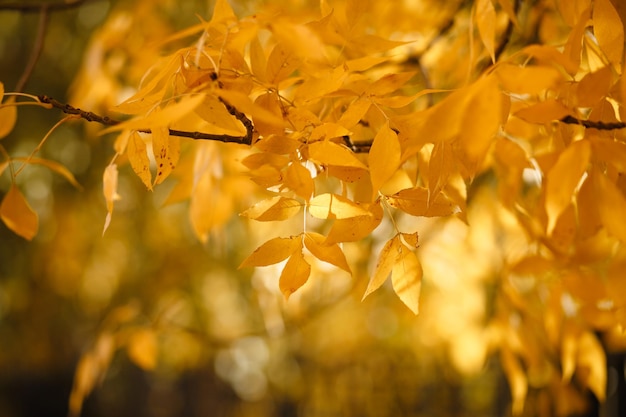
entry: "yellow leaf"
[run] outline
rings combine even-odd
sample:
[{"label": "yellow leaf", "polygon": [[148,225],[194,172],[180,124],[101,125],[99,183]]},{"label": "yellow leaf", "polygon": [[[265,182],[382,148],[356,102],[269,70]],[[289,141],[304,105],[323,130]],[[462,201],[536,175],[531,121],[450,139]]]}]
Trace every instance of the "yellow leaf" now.
[{"label": "yellow leaf", "polygon": [[545,196],[545,206],[548,217],[547,233],[551,235],[559,217],[570,203],[573,201],[574,195],[583,175],[587,169],[591,154],[591,147],[588,140],[582,140],[573,143],[563,151],[554,165],[549,171],[546,176]]},{"label": "yellow leaf", "polygon": [[313,180],[310,171],[300,163],[296,162],[289,165],[285,171],[284,184],[286,186],[299,196],[306,200],[310,198],[314,192],[315,188]]},{"label": "yellow leaf", "polygon": [[[501,117],[502,97],[499,90],[497,81],[495,77],[489,76],[475,83],[472,89],[473,93],[467,104],[467,108],[462,117],[459,139],[463,146],[469,159],[472,160],[482,160],[491,143],[494,136],[497,132],[500,125]],[[491,0],[485,0],[490,4]]]},{"label": "yellow leaf", "polygon": [[127,148],[127,155],[131,166],[133,170],[149,190],[152,190],[152,181],[150,169],[150,161],[147,152],[147,147],[142,137],[135,131],[132,132],[129,138]]},{"label": "yellow leaf", "polygon": [[586,385],[594,394],[599,401],[604,401],[606,394],[606,356],[601,344],[595,335],[591,331],[586,331],[581,336],[578,342],[577,366],[583,380]]},{"label": "yellow leaf", "polygon": [[369,205],[361,204],[359,205],[369,211],[368,215],[359,216],[351,218],[338,220],[334,222],[326,238],[326,244],[330,244],[340,242],[352,242],[361,240],[370,234],[381,223],[383,216],[383,211],[381,203],[377,202]]},{"label": "yellow leaf", "polygon": [[105,198],[107,209],[107,213],[103,230],[103,235],[110,223],[113,211],[115,201],[121,199],[117,192],[118,176],[117,164],[112,163],[106,167],[103,176],[103,193]]},{"label": "yellow leaf", "polygon": [[349,135],[351,133],[348,129],[341,125],[336,123],[325,123],[316,127],[312,130],[309,139],[312,143],[321,139],[329,139],[341,137]]},{"label": "yellow leaf", "polygon": [[267,82],[266,70],[267,68],[267,60],[265,52],[257,35],[250,43],[250,65],[252,73],[256,78],[262,82]]},{"label": "yellow leaf", "polygon": [[345,219],[360,216],[367,216],[371,214],[368,210],[354,202],[337,194],[325,193],[314,197],[309,201],[308,208],[310,214],[314,217],[322,219]]},{"label": "yellow leaf", "polygon": [[516,355],[508,348],[503,348],[501,355],[501,360],[504,372],[508,380],[512,399],[512,409],[513,415],[521,415],[523,412],[525,402],[528,390],[528,380]]},{"label": "yellow leaf", "polygon": [[280,117],[259,105],[255,104],[248,95],[238,91],[226,90],[222,89],[218,91],[220,97],[239,111],[248,115],[255,121],[259,121],[271,126],[280,127],[284,125],[282,117]]},{"label": "yellow leaf", "polygon": [[532,104],[517,111],[513,114],[517,117],[528,122],[542,124],[549,123],[562,118],[570,114],[570,110],[561,103],[561,102],[554,99],[548,99],[548,100]]},{"label": "yellow leaf", "polygon": [[610,0],[594,0],[593,12],[594,34],[600,47],[614,67],[618,73],[621,73],[621,66],[623,58],[624,48],[624,27],[619,15]]},{"label": "yellow leaf", "polygon": [[552,67],[532,66],[521,67],[513,65],[506,64],[498,67],[495,71],[499,78],[504,90],[516,94],[538,94],[548,89],[555,87],[558,82],[562,80],[562,75],[558,70]]},{"label": "yellow leaf", "polygon": [[370,294],[379,288],[387,279],[392,272],[395,263],[397,262],[401,255],[402,245],[398,234],[396,236],[385,243],[379,255],[377,264],[373,274],[370,279],[368,286],[363,296],[362,301]]},{"label": "yellow leaf", "polygon": [[577,73],[578,69],[578,61],[574,61],[554,46],[550,45],[544,45],[534,44],[524,48],[522,52],[535,58],[540,64],[557,64],[563,67],[568,74],[573,75]]},{"label": "yellow leaf", "polygon": [[401,153],[401,147],[396,133],[390,128],[388,122],[380,128],[373,141],[368,157],[371,180],[374,194],[376,195],[385,182],[391,178],[400,165]]},{"label": "yellow leaf", "polygon": [[475,17],[479,33],[483,43],[493,62],[495,62],[495,37],[496,15],[495,9],[491,0],[478,0],[476,4],[475,13]]},{"label": "yellow leaf", "polygon": [[238,135],[245,135],[245,128],[234,116],[230,114],[222,102],[216,97],[208,94],[204,99],[201,104],[194,109],[195,113],[208,123],[223,130],[215,133],[223,134]]},{"label": "yellow leaf", "polygon": [[422,187],[417,187],[403,190],[387,198],[390,205],[407,213],[415,216],[436,217],[448,216],[454,213],[456,209],[455,205],[447,198],[444,194],[440,193],[434,196],[430,196],[429,190]]},{"label": "yellow leaf", "polygon": [[279,280],[279,287],[286,300],[303,285],[307,282],[311,271],[311,267],[305,260],[301,251],[296,251],[290,257],[281,273]]},{"label": "yellow leaf", "polygon": [[324,242],[325,236],[312,232],[305,233],[304,244],[311,253],[314,256],[318,259],[336,266],[344,270],[349,273],[351,273],[350,269],[344,254],[338,244],[327,244]]},{"label": "yellow leaf", "polygon": [[8,228],[18,235],[28,240],[32,240],[37,233],[38,229],[38,215],[31,207],[21,192],[15,184],[12,184],[7,193],[4,197],[0,206],[0,217]]},{"label": "yellow leaf", "polygon": [[241,213],[241,216],[247,217],[254,220],[261,221],[280,221],[288,219],[298,213],[303,204],[297,200],[280,196],[275,196],[258,203]]},{"label": "yellow leaf", "polygon": [[626,213],[626,199],[618,187],[607,178],[604,174],[597,172],[592,176],[595,180],[595,184],[597,202],[596,202],[601,220],[608,232],[622,241],[626,243],[626,223],[624,220],[624,213]]},{"label": "yellow leaf", "polygon": [[607,66],[593,72],[586,74],[580,81],[577,86],[576,93],[577,103],[577,107],[593,107],[608,94],[612,86],[612,78],[613,76],[611,67]]},{"label": "yellow leaf", "polygon": [[232,22],[237,20],[236,16],[228,0],[216,0],[211,19],[211,23],[227,23]]},{"label": "yellow leaf", "polygon": [[349,129],[351,128],[361,121],[369,109],[371,105],[371,101],[360,97],[355,100],[351,102],[347,109],[343,113],[337,123],[342,126]]},{"label": "yellow leaf", "polygon": [[[82,191],[82,186],[78,182],[74,176],[66,167],[59,163],[54,161],[35,157],[18,157],[11,159],[14,161],[22,161],[31,164],[36,164],[44,166],[49,169],[64,177],[68,182],[78,189]],[[4,170],[0,167],[0,175],[2,172]]]},{"label": "yellow leaf", "polygon": [[268,266],[283,261],[300,249],[302,244],[300,236],[294,236],[287,238],[278,237],[269,240],[260,246],[242,262],[239,268],[254,266]]},{"label": "yellow leaf", "polygon": [[399,245],[399,251],[400,253],[393,265],[391,277],[393,288],[396,293],[401,300],[413,313],[417,315],[419,311],[419,298],[421,290],[421,283],[423,272],[421,264],[415,253],[404,245]]},{"label": "yellow leaf", "polygon": [[178,102],[162,108],[158,108],[146,115],[141,115],[109,127],[100,132],[102,134],[125,130],[142,130],[149,129],[153,131],[159,128],[167,127],[191,113],[205,100],[205,95],[201,94],[190,96],[186,96]]},{"label": "yellow leaf", "polygon": [[145,328],[134,331],[130,336],[127,347],[128,356],[136,365],[145,370],[151,370],[155,368],[157,362],[158,348],[156,335],[153,330]]},{"label": "yellow leaf", "polygon": [[300,58],[296,56],[293,52],[289,50],[283,45],[279,43],[274,47],[270,53],[267,61],[266,76],[268,82],[274,85],[278,85],[282,81],[286,79],[297,69],[301,62]]},{"label": "yellow leaf", "polygon": [[415,76],[416,72],[404,72],[398,73],[387,74],[370,85],[366,91],[366,95],[381,96],[394,92],[404,86],[409,80]]},{"label": "yellow leaf", "polygon": [[4,93],[3,86],[0,82],[0,139],[4,138],[12,131],[17,119],[17,109],[15,105],[15,97],[12,96],[7,99],[6,102],[2,103],[2,97]]},{"label": "yellow leaf", "polygon": [[428,164],[428,170],[427,174],[429,195],[434,196],[439,194],[445,186],[453,172],[454,166],[454,156],[452,152],[452,145],[448,142],[436,142],[432,150]]},{"label": "yellow leaf", "polygon": [[254,146],[263,152],[275,154],[289,154],[295,151],[300,147],[301,143],[294,139],[285,136],[275,135],[270,135],[267,137],[263,137],[254,144]]},{"label": "yellow leaf", "polygon": [[413,232],[415,233],[401,233],[402,238],[408,247],[412,248],[417,248],[418,246],[418,241],[419,237],[417,232]]},{"label": "yellow leaf", "polygon": [[309,158],[313,161],[321,165],[357,168],[367,170],[367,167],[356,157],[352,151],[343,146],[327,140],[312,143],[308,145]]},{"label": "yellow leaf", "polygon": [[155,185],[162,183],[171,173],[174,169],[180,157],[180,138],[176,136],[170,136],[168,127],[158,127],[153,129],[152,130],[152,147],[156,165],[156,174],[154,182]]}]

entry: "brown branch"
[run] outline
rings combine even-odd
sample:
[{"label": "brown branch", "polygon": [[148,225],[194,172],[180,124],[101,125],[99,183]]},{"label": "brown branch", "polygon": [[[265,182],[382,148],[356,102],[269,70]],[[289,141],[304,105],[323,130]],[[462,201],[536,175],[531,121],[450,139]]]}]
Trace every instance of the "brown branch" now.
[{"label": "brown branch", "polygon": [[0,3],[0,11],[6,10],[22,12],[20,13],[39,12],[44,10],[51,11],[55,11],[66,10],[78,7],[91,0],[64,0],[56,2],[22,2]]},{"label": "brown branch", "polygon": [[572,124],[579,125],[583,126],[587,128],[591,128],[599,130],[614,130],[626,128],[626,122],[602,122],[598,121],[582,120],[569,115],[559,120],[561,122],[567,124]]},{"label": "brown branch", "polygon": [[[252,122],[247,116],[226,102],[221,100],[229,112],[242,123],[246,130],[246,134],[242,136],[237,136],[221,134],[215,134],[193,131],[186,131],[173,129],[169,129],[169,134],[173,136],[182,137],[198,140],[209,140],[220,141],[226,143],[233,143],[251,145],[254,129]],[[80,116],[84,120],[97,123],[108,126],[114,126],[122,122],[107,116],[101,116],[91,112],[85,111],[41,94],[38,98],[41,103],[49,104],[67,114]],[[151,129],[139,129],[138,131],[144,133],[151,133]]]}]

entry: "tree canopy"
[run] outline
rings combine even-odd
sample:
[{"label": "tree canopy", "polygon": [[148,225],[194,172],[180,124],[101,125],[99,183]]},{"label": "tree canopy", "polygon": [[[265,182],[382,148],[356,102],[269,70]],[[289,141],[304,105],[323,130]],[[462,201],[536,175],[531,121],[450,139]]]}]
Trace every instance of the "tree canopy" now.
[{"label": "tree canopy", "polygon": [[[626,165],[624,47],[624,6],[610,0],[503,0],[391,2],[360,0],[214,2],[208,16],[198,15],[178,27],[167,20],[168,2],[137,1],[114,7],[91,37],[67,97],[28,88],[47,35],[45,22],[52,14],[82,7],[91,2],[0,4],[0,13],[39,13],[40,21],[28,68],[21,69],[16,88],[0,82],[0,174],[2,235],[12,233],[48,251],[40,265],[68,262],[42,272],[51,291],[63,298],[79,300],[99,326],[77,364],[69,404],[71,415],[79,415],[83,402],[108,370],[117,350],[124,348],[130,361],[145,371],[183,362],[203,343],[236,344],[254,327],[270,338],[290,320],[302,320],[324,306],[341,324],[336,329],[310,331],[322,351],[339,349],[322,346],[328,336],[340,345],[348,328],[358,334],[366,330],[352,315],[393,311],[393,321],[418,322],[431,346],[442,345],[455,373],[476,374],[496,357],[509,385],[513,415],[573,415],[584,412],[592,397],[602,403],[607,397],[607,355],[626,349]],[[199,283],[193,278],[160,279],[151,294],[150,274],[159,274],[149,259],[156,252],[170,274],[182,273],[185,261],[224,276]],[[68,147],[86,143],[100,154],[84,166],[63,154],[62,132],[70,122],[82,129]],[[250,296],[258,302],[257,324],[241,326],[214,318],[242,307]],[[63,115],[40,139],[25,138],[30,117],[52,112]],[[74,202],[69,210],[50,201],[51,172],[75,190],[55,183],[55,192]],[[105,248],[87,265],[80,259],[86,245]],[[82,217],[96,209],[101,222],[96,228]],[[205,315],[209,310],[214,324],[191,331]],[[378,317],[371,332],[386,332],[384,319]],[[20,277],[20,268],[2,267],[7,276]],[[223,260],[216,269],[197,256]],[[228,295],[206,301],[223,286]],[[90,267],[94,280],[87,289],[85,274]],[[173,342],[185,347],[177,359]],[[75,281],[62,277],[75,267]],[[254,323],[255,314],[237,313]],[[121,276],[136,277],[123,286]],[[242,286],[235,274],[253,285]],[[362,303],[345,305],[345,297]]]}]

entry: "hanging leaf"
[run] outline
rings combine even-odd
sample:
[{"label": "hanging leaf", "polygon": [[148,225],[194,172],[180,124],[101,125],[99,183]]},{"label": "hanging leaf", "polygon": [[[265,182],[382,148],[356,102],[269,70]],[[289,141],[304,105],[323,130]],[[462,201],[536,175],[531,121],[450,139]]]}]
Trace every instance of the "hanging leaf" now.
[{"label": "hanging leaf", "polygon": [[133,170],[148,189],[152,191],[152,177],[150,169],[150,161],[147,152],[146,144],[140,134],[135,131],[129,136],[127,150],[127,156]]},{"label": "hanging leaf", "polygon": [[364,209],[368,211],[368,215],[363,215],[345,219],[335,220],[326,238],[326,244],[331,244],[339,242],[353,242],[358,241],[368,236],[372,231],[376,229],[381,222],[383,217],[383,210],[379,201],[371,204],[358,204]]},{"label": "hanging leaf", "polygon": [[387,198],[387,200],[391,206],[414,216],[439,217],[451,215],[458,209],[444,194],[440,193],[432,197],[427,188],[419,187],[402,190]]},{"label": "hanging leaf", "polygon": [[13,129],[15,125],[17,118],[17,108],[15,104],[15,97],[11,96],[4,103],[2,100],[4,93],[4,86],[0,81],[0,139],[6,137]]},{"label": "hanging leaf", "polygon": [[373,193],[377,194],[383,184],[392,177],[400,165],[401,155],[401,150],[397,135],[390,127],[387,122],[378,132],[375,137],[369,153],[368,158],[370,173],[372,183]]},{"label": "hanging leaf", "polygon": [[132,332],[129,339],[127,347],[128,356],[136,365],[145,370],[152,370],[156,367],[158,351],[157,338],[155,333],[152,329],[142,328]]},{"label": "hanging leaf", "polygon": [[293,216],[299,212],[303,204],[297,200],[280,196],[276,196],[259,202],[242,213],[240,215],[258,221],[280,221],[285,220]]},{"label": "hanging leaf", "polygon": [[512,352],[510,348],[506,347],[501,351],[501,360],[504,372],[507,378],[511,392],[512,402],[512,409],[513,415],[517,416],[522,414],[524,410],[524,405],[528,391],[528,380],[518,357]]},{"label": "hanging leaf", "polygon": [[309,158],[313,161],[321,165],[328,166],[334,166],[356,168],[367,170],[367,167],[348,149],[346,147],[327,140],[323,140],[309,144],[308,147]]},{"label": "hanging leaf", "polygon": [[309,201],[308,208],[310,214],[314,217],[322,219],[345,219],[360,216],[369,216],[370,212],[356,203],[344,197],[338,195],[336,194],[326,193],[314,197]]},{"label": "hanging leaf", "polygon": [[573,143],[561,153],[556,163],[549,171],[546,176],[545,196],[545,206],[548,217],[547,233],[551,234],[559,217],[568,205],[572,203],[574,195],[584,173],[586,172],[591,153],[591,147],[588,141],[582,140]]},{"label": "hanging leaf", "polygon": [[507,64],[498,66],[495,72],[499,78],[504,90],[516,94],[538,94],[548,89],[554,88],[558,82],[562,80],[562,75],[558,70],[552,67],[534,66],[529,66],[523,67]]},{"label": "hanging leaf", "polygon": [[594,34],[600,47],[607,57],[618,73],[621,73],[621,68],[624,51],[624,26],[617,11],[610,0],[595,0],[593,8],[593,16]]},{"label": "hanging leaf", "polygon": [[260,246],[241,263],[240,268],[255,266],[268,266],[285,260],[300,248],[301,248],[301,236],[293,236],[288,238],[277,237],[269,240]]},{"label": "hanging leaf", "polygon": [[495,63],[495,37],[496,33],[495,29],[496,25],[496,14],[495,9],[491,0],[477,0],[475,7],[475,18],[480,36],[485,47],[490,56],[493,63]]},{"label": "hanging leaf", "polygon": [[419,311],[419,300],[421,289],[421,283],[423,272],[421,264],[415,253],[409,248],[404,245],[399,245],[399,254],[393,265],[391,275],[393,289],[402,301],[413,313],[417,315]]},{"label": "hanging leaf", "polygon": [[157,127],[152,130],[152,146],[156,164],[156,174],[154,184],[155,185],[162,183],[171,173],[174,169],[180,157],[180,138],[176,136],[170,136],[168,127]]},{"label": "hanging leaf", "polygon": [[116,163],[111,163],[106,168],[103,175],[103,192],[106,203],[107,213],[103,230],[103,235],[108,227],[112,218],[112,215],[115,201],[121,198],[117,192],[118,178],[118,172]]},{"label": "hanging leaf", "polygon": [[624,242],[626,242],[626,223],[623,218],[626,208],[626,199],[618,187],[613,183],[602,173],[596,172],[593,176],[595,184],[598,211],[601,219],[608,233],[614,236]]},{"label": "hanging leaf", "polygon": [[[77,189],[82,190],[82,186],[78,182],[73,174],[63,165],[57,162],[50,160],[41,158],[33,157],[17,157],[11,159],[14,161],[21,161],[30,164],[35,164],[43,166],[60,175],[68,181],[72,185]],[[2,165],[0,165],[0,174],[2,174]]]},{"label": "hanging leaf", "polygon": [[289,164],[285,172],[284,181],[284,185],[290,189],[305,200],[309,200],[314,192],[315,188],[314,182],[312,178],[311,173],[308,169],[299,162]]},{"label": "hanging leaf", "polygon": [[38,229],[38,215],[31,207],[21,192],[15,184],[12,184],[7,193],[3,198],[0,207],[0,217],[8,228],[18,235],[28,240],[32,240],[37,233]]},{"label": "hanging leaf", "polygon": [[363,300],[370,294],[378,289],[387,279],[392,272],[395,263],[397,262],[401,255],[402,245],[398,234],[396,236],[385,243],[379,255],[377,264],[373,274],[370,279],[368,286],[361,300]]},{"label": "hanging leaf", "polygon": [[298,250],[291,255],[282,272],[279,279],[279,287],[285,298],[286,299],[306,283],[310,275],[311,267],[305,260],[301,250]]},{"label": "hanging leaf", "polygon": [[304,244],[311,253],[314,256],[318,259],[336,266],[351,274],[351,272],[344,254],[338,244],[326,244],[324,236],[317,233],[309,232],[304,235]]},{"label": "hanging leaf", "polygon": [[583,333],[578,341],[577,367],[585,384],[594,394],[598,400],[602,402],[606,397],[607,371],[606,362],[606,357],[605,352],[598,338],[591,331],[587,331]]}]

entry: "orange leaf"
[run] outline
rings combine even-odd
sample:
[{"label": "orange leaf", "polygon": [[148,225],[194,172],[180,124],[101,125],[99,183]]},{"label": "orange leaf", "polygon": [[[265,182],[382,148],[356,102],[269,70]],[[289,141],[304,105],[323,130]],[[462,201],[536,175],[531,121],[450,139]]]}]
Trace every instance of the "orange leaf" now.
[{"label": "orange leaf", "polygon": [[599,401],[604,401],[606,394],[606,385],[607,381],[606,368],[606,357],[605,352],[598,338],[591,331],[587,331],[583,333],[578,341],[577,368],[582,372],[582,378],[587,387],[595,394]]},{"label": "orange leaf", "polygon": [[303,285],[307,282],[311,271],[311,267],[305,260],[301,251],[296,251],[291,256],[285,265],[279,279],[279,287],[286,300]]},{"label": "orange leaf", "polygon": [[382,220],[383,214],[381,203],[377,202],[370,205],[360,205],[365,209],[369,211],[368,215],[359,216],[335,221],[326,238],[326,244],[330,244],[340,242],[351,242],[358,241],[366,237],[379,225]]},{"label": "orange leaf", "polygon": [[582,140],[573,143],[562,152],[554,166],[549,171],[546,176],[546,189],[545,205],[548,218],[547,233],[551,234],[559,217],[572,201],[575,192],[588,165],[591,153],[591,147],[588,141]]},{"label": "orange leaf", "polygon": [[106,167],[103,176],[103,193],[105,198],[107,209],[107,213],[103,230],[103,235],[110,223],[114,206],[114,201],[121,199],[117,192],[118,176],[117,164],[112,163]]},{"label": "orange leaf", "polygon": [[288,238],[277,237],[269,240],[260,246],[242,262],[239,268],[254,266],[268,266],[282,261],[286,259],[299,249],[302,245],[300,236],[293,236]]},{"label": "orange leaf", "polygon": [[561,73],[556,69],[552,67],[532,66],[521,67],[513,65],[506,64],[498,67],[496,71],[504,90],[517,94],[538,94],[547,89],[553,88],[562,78]]},{"label": "orange leaf", "polygon": [[626,223],[624,220],[624,213],[626,213],[626,198],[617,186],[613,183],[603,174],[599,172],[593,175],[595,182],[595,186],[597,198],[597,204],[600,217],[608,233],[618,238],[623,242],[626,242]]},{"label": "orange leaf", "polygon": [[259,202],[242,213],[240,215],[254,220],[261,221],[280,221],[288,219],[298,213],[303,204],[297,200],[280,196],[276,196]]},{"label": "orange leaf", "polygon": [[285,171],[284,182],[285,185],[299,196],[306,200],[308,200],[314,192],[315,186],[310,172],[306,167],[301,164],[296,162],[289,165]]},{"label": "orange leaf", "polygon": [[135,130],[129,138],[127,148],[127,155],[131,166],[133,170],[149,190],[152,190],[152,182],[150,168],[150,161],[147,152],[147,147],[142,137]]},{"label": "orange leaf", "polygon": [[370,212],[356,203],[344,197],[334,194],[326,193],[313,197],[308,204],[309,213],[314,217],[322,219],[345,219],[360,216],[366,216],[370,215]]},{"label": "orange leaf", "polygon": [[140,329],[131,333],[127,347],[128,356],[136,365],[145,370],[151,370],[155,368],[157,360],[158,350],[157,340],[155,332],[150,329]]},{"label": "orange leaf", "polygon": [[475,17],[479,33],[483,43],[493,62],[495,62],[495,37],[496,15],[495,9],[491,0],[479,0],[476,2]]},{"label": "orange leaf", "polygon": [[390,128],[387,122],[378,132],[375,137],[368,156],[369,165],[373,191],[376,195],[385,182],[391,178],[400,165],[401,151],[400,144],[396,133]]},{"label": "orange leaf", "polygon": [[321,165],[346,167],[357,168],[367,170],[367,167],[348,149],[346,147],[327,140],[312,143],[308,145],[309,156],[311,160]]},{"label": "orange leaf", "polygon": [[619,15],[610,0],[595,0],[593,8],[594,33],[600,47],[619,74],[620,73],[624,50],[624,27]]},{"label": "orange leaf", "polygon": [[440,193],[434,196],[430,196],[428,189],[421,187],[415,187],[417,188],[405,189],[387,198],[390,205],[414,216],[436,217],[447,216],[453,214],[457,208],[444,194]]},{"label": "orange leaf", "polygon": [[153,129],[152,130],[152,146],[156,164],[156,176],[154,182],[155,185],[162,183],[171,173],[174,169],[180,157],[180,138],[176,136],[170,136],[168,127],[158,127]]},{"label": "orange leaf", "polygon": [[324,244],[325,236],[316,233],[310,232],[305,234],[304,243],[308,250],[318,259],[336,266],[344,270],[349,273],[351,272],[344,254],[338,244]]},{"label": "orange leaf", "polygon": [[370,294],[379,288],[387,279],[392,272],[394,265],[398,260],[400,258],[402,249],[401,250],[402,244],[398,235],[386,242],[379,255],[377,264],[374,272],[370,279],[368,286],[363,296],[362,301]]},{"label": "orange leaf", "polygon": [[4,197],[0,206],[0,217],[9,229],[18,235],[28,240],[32,240],[37,233],[38,229],[38,215],[31,207],[21,192],[15,184],[12,184],[8,192]]},{"label": "orange leaf", "polygon": [[392,268],[391,277],[394,290],[398,296],[402,301],[413,313],[417,315],[419,311],[419,298],[421,290],[421,283],[423,272],[421,264],[415,253],[404,245],[399,246],[400,253]]},{"label": "orange leaf", "polygon": [[17,118],[17,109],[15,105],[15,97],[12,96],[7,99],[6,102],[2,103],[2,98],[4,94],[4,88],[1,82],[0,85],[0,139],[6,137],[12,130],[15,125]]},{"label": "orange leaf", "polygon": [[548,100],[532,104],[515,112],[514,115],[519,118],[528,122],[543,124],[558,120],[570,114],[570,110],[561,103],[561,102],[554,99],[548,99]]}]

